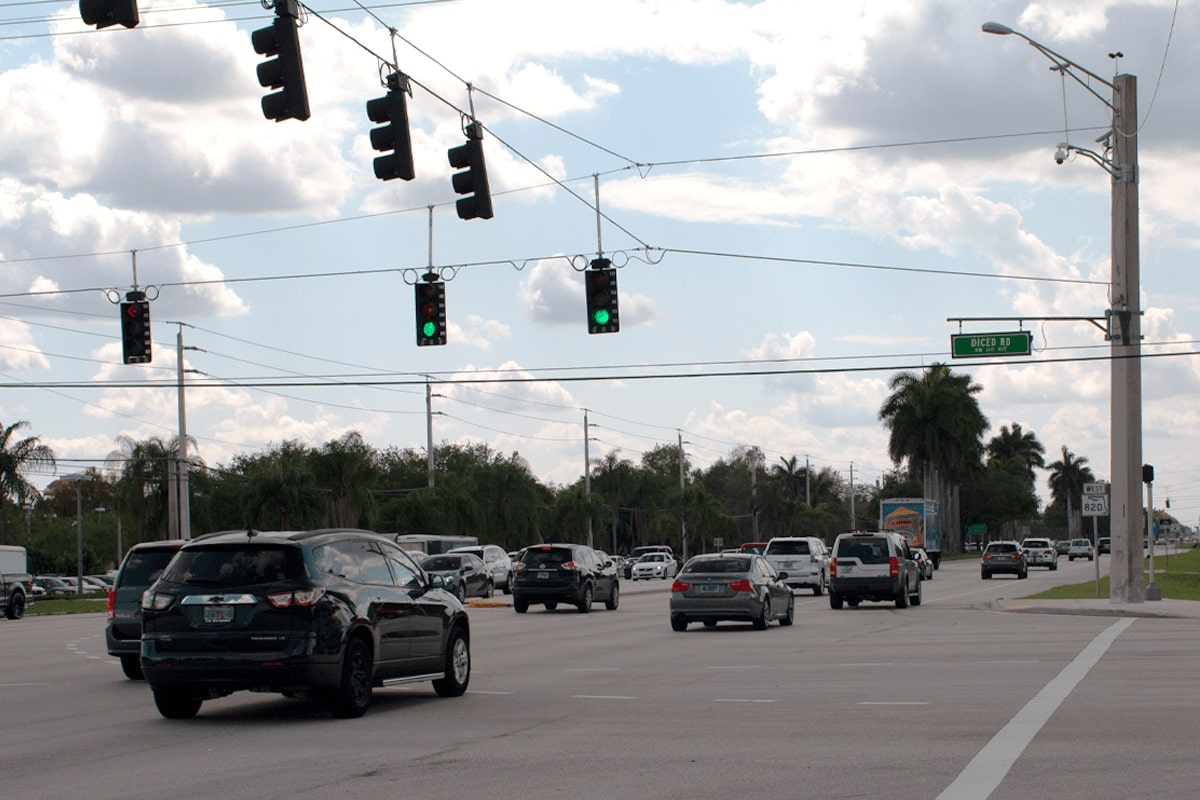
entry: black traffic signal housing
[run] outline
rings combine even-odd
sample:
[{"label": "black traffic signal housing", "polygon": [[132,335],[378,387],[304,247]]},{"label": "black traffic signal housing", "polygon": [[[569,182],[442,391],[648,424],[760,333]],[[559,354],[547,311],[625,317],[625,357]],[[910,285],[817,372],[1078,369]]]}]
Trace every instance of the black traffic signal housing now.
[{"label": "black traffic signal housing", "polygon": [[116,24],[120,24],[127,28],[136,27],[140,22],[137,0],[79,0],[80,15],[85,24],[94,26],[100,29]]},{"label": "black traffic signal housing", "polygon": [[587,305],[589,334],[612,333],[620,331],[616,269],[611,267],[611,260],[603,258],[593,259],[589,269],[585,270],[585,290]]},{"label": "black traffic signal housing", "polygon": [[383,180],[395,179],[414,180],[415,174],[406,97],[408,92],[407,77],[399,73],[391,73],[387,79],[388,92],[385,96],[367,101],[366,108],[369,121],[388,124],[370,130],[371,148],[386,153],[374,158],[374,171],[377,178]]},{"label": "black traffic signal housing", "polygon": [[490,219],[494,216],[482,144],[482,126],[477,122],[472,122],[464,128],[467,138],[466,144],[448,149],[449,164],[460,171],[452,174],[452,183],[454,191],[459,194],[472,195],[456,200],[457,215],[464,220],[476,218]]},{"label": "black traffic signal housing", "polygon": [[310,116],[297,24],[299,10],[297,0],[275,0],[276,17],[271,26],[253,31],[251,39],[256,53],[273,57],[257,66],[258,80],[262,86],[280,90],[263,96],[261,103],[264,116],[277,122],[289,119],[307,120]]},{"label": "black traffic signal housing", "polygon": [[145,293],[140,291],[126,292],[126,300],[120,303],[123,353],[123,364],[151,363],[151,335],[150,304],[145,298]]},{"label": "black traffic signal housing", "polygon": [[423,280],[416,283],[414,287],[416,319],[416,340],[418,346],[437,346],[446,344],[446,296],[445,283],[437,279],[436,275],[431,272],[425,275]]}]

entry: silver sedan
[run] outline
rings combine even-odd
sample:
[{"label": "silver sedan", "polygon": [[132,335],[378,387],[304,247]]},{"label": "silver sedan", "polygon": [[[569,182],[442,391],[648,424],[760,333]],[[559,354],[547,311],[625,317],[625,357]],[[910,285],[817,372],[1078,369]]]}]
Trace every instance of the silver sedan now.
[{"label": "silver sedan", "polygon": [[713,627],[720,621],[750,621],[756,629],[766,629],[772,620],[778,619],[781,626],[791,625],[794,619],[794,596],[790,587],[782,581],[787,575],[778,573],[766,559],[758,555],[744,553],[736,555],[710,554],[695,556],[687,562],[674,581],[670,601],[670,620],[673,631],[684,631],[690,622],[701,622],[707,627]]}]

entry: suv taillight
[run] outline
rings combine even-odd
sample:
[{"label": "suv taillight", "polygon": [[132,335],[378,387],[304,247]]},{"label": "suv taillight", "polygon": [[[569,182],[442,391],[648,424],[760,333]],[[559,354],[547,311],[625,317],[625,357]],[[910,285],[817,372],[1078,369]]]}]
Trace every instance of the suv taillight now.
[{"label": "suv taillight", "polygon": [[106,604],[105,608],[107,621],[113,621],[115,613],[115,590],[109,589],[106,594]]},{"label": "suv taillight", "polygon": [[835,578],[837,575],[837,557],[830,558],[829,566],[829,570],[830,578]]},{"label": "suv taillight", "polygon": [[894,578],[899,576],[900,571],[899,568],[899,560],[896,556],[889,557],[889,576]]}]

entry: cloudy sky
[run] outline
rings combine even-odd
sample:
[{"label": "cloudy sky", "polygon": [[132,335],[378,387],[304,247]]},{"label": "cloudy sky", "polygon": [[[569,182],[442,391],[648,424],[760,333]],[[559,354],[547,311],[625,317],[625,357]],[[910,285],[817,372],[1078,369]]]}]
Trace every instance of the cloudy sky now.
[{"label": "cloudy sky", "polygon": [[[681,439],[693,466],[706,466],[742,444],[762,447],[769,465],[791,456],[873,483],[891,466],[878,413],[893,375],[941,360],[974,377],[993,432],[1014,422],[1039,436],[1052,462],[1065,446],[1109,477],[1109,371],[1103,332],[1088,321],[1040,321],[1044,317],[1100,317],[1109,306],[1111,180],[1083,155],[1054,164],[1059,142],[1094,150],[1112,111],[1021,39],[982,34],[983,21],[1002,21],[1101,76],[1138,76],[1143,335],[1144,460],[1156,466],[1155,500],[1190,525],[1200,518],[1200,361],[1195,357],[1200,285],[1193,268],[1200,235],[1199,130],[1200,19],[1192,2],[807,0],[453,0],[363,5],[313,2],[300,33],[312,118],[273,123],[262,116],[251,32],[272,19],[259,3],[143,0],[137,29],[85,27],[75,3],[3,2],[0,18],[0,423],[25,420],[71,472],[105,459],[118,436],[171,438],[178,430],[176,345],[184,345],[187,430],[212,466],[290,439],[318,445],[355,430],[376,447],[425,448],[427,380],[436,442],[485,442],[504,454],[519,452],[548,483],[568,483],[583,474],[585,408],[594,458],[616,449],[624,459]],[[412,182],[375,179],[365,109],[393,60],[413,81],[409,109],[417,175]],[[462,143],[464,114],[482,122],[495,218],[458,220],[445,150]],[[619,267],[621,332],[588,335],[581,269],[601,253]],[[949,357],[961,317],[1028,319],[963,323],[962,332],[1032,331],[1033,357],[978,363]],[[116,300],[133,288],[135,282],[153,298],[153,363],[123,366]],[[448,283],[449,344],[416,347],[412,282],[432,266]]]}]

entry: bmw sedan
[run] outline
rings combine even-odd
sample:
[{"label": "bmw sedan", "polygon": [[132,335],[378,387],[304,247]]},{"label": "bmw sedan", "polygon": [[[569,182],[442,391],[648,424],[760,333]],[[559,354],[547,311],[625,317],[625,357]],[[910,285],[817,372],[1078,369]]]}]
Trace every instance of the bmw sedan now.
[{"label": "bmw sedan", "polygon": [[784,581],[787,573],[778,573],[766,559],[758,555],[745,553],[736,555],[708,554],[695,556],[686,563],[672,584],[670,602],[670,620],[673,631],[684,631],[691,622],[701,622],[707,627],[713,627],[720,621],[749,621],[757,629],[766,629],[776,618],[782,627],[791,625],[794,619],[794,596],[792,590]]}]

